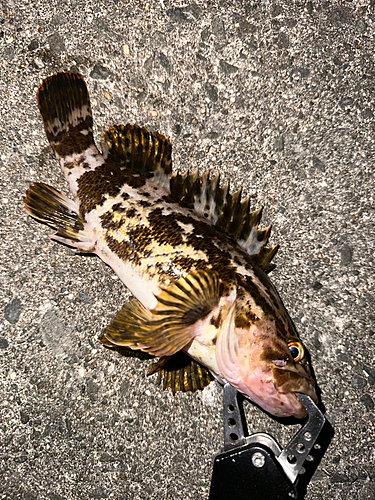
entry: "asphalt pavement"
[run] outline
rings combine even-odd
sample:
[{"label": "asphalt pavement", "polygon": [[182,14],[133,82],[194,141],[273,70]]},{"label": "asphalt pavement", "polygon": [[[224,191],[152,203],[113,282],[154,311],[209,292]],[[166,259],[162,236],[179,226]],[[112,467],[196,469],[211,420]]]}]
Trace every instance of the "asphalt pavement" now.
[{"label": "asphalt pavement", "polygon": [[[37,0],[1,0],[0,5],[0,483],[0,498],[30,500],[145,499],[208,499],[213,457],[222,444],[221,399],[223,390],[215,381],[201,393],[173,395],[155,385],[155,377],[145,377],[151,360],[125,356],[102,347],[97,338],[130,294],[110,269],[96,257],[75,255],[73,251],[48,239],[51,230],[26,216],[21,198],[31,181],[42,181],[68,194],[67,187],[46,139],[36,104],[35,91],[43,78],[58,71],[75,70],[84,75],[91,95],[96,139],[112,124],[136,123],[166,135],[172,141],[174,169],[218,172],[236,189],[242,186],[254,209],[264,205],[263,225],[273,224],[271,243],[281,245],[271,277],[310,352],[327,417],[335,433],[307,489],[305,500],[375,499],[375,318],[374,307],[375,17],[374,0],[338,1],[209,1]],[[245,408],[250,432],[269,431],[284,445],[299,427],[276,422],[248,403]]]}]

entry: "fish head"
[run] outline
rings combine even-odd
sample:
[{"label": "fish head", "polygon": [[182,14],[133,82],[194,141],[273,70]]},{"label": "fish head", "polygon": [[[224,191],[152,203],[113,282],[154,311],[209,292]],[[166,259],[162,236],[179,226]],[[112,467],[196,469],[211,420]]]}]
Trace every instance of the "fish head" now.
[{"label": "fish head", "polygon": [[301,341],[293,336],[285,340],[276,339],[277,327],[273,321],[266,320],[253,323],[248,330],[237,329],[235,333],[239,339],[238,364],[240,370],[244,393],[246,394],[266,411],[278,417],[285,417],[292,416],[303,419],[306,415],[306,410],[296,396],[296,393],[302,393],[310,397],[313,401],[317,402],[314,384],[306,351]]},{"label": "fish head", "polygon": [[[217,342],[216,359],[222,377],[267,412],[278,417],[289,417],[304,418],[307,412],[295,394],[302,393],[308,396],[316,403],[317,399],[314,382],[310,368],[307,351],[299,338],[295,328],[279,297],[273,295],[267,299],[267,306],[260,307],[260,300],[256,307],[253,300],[246,300],[246,308],[242,297],[237,297],[222,326]],[[275,308],[270,307],[271,303]]]}]

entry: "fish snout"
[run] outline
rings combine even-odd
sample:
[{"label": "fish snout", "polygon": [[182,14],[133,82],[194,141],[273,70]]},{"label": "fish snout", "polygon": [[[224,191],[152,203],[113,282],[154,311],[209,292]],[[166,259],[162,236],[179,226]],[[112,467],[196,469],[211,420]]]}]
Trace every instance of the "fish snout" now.
[{"label": "fish snout", "polygon": [[[297,392],[309,396],[316,404],[318,401],[315,389],[315,383],[311,375],[308,364],[305,365],[289,362],[284,366],[274,366],[273,373],[274,371],[274,384],[279,393],[284,394],[293,394]],[[295,399],[299,402],[297,398]]]}]

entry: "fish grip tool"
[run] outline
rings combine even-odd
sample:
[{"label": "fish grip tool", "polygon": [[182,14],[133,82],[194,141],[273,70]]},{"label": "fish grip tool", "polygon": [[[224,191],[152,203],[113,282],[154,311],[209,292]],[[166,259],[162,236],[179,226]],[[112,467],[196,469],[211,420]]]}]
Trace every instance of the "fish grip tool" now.
[{"label": "fish grip tool", "polygon": [[317,439],[322,430],[326,420],[322,413],[308,396],[299,393],[295,394],[308,412],[308,421],[295,435],[283,450],[272,436],[266,433],[256,433],[245,437],[246,421],[243,413],[243,409],[238,400],[238,392],[229,384],[225,384],[223,394],[224,446],[214,459],[213,470],[209,500],[299,500],[297,486],[299,474],[304,472],[303,463],[314,460],[310,454],[316,444]]}]

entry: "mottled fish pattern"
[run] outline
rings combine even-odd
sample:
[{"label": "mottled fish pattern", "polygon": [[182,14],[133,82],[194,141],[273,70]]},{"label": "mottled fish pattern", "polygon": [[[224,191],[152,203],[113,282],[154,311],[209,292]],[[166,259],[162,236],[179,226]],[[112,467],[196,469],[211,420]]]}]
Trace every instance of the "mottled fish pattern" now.
[{"label": "mottled fish pattern", "polygon": [[71,246],[82,252],[93,252],[111,267],[134,295],[134,299],[125,304],[100,337],[101,342],[108,347],[121,346],[143,351],[160,358],[151,368],[149,373],[158,373],[160,382],[174,391],[202,389],[214,376],[221,382],[227,381],[265,410],[277,416],[304,417],[305,411],[294,392],[302,392],[316,400],[314,386],[304,348],[292,322],[267,274],[273,268],[272,259],[278,247],[267,247],[271,227],[259,229],[261,210],[250,212],[249,199],[241,200],[241,191],[230,194],[228,184],[220,187],[220,178],[194,172],[172,173],[171,144],[165,137],[135,125],[113,126],[102,135],[100,152],[93,140],[93,122],[88,92],[83,77],[74,73],[59,73],[44,80],[36,94],[46,134],[71,190],[72,200],[45,184],[36,182],[28,190],[24,199],[27,214],[55,228],[52,239]]}]

